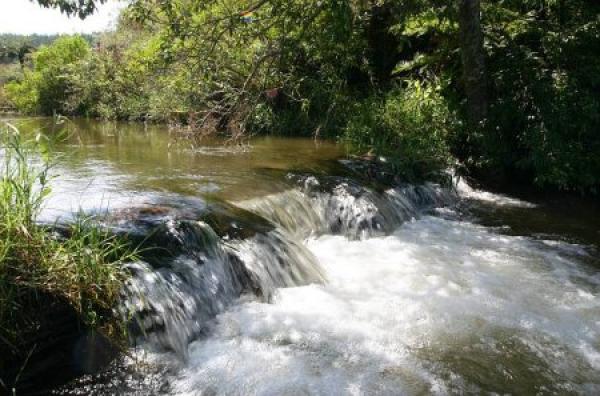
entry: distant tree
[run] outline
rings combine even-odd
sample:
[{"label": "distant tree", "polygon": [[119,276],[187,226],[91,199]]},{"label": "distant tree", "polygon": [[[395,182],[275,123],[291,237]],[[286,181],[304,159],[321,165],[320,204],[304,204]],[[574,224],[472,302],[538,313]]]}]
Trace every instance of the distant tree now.
[{"label": "distant tree", "polygon": [[21,69],[24,69],[25,65],[26,56],[31,53],[36,48],[26,43],[23,43],[18,49],[18,58]]},{"label": "distant tree", "polygon": [[22,111],[28,113],[34,113],[38,112],[45,115],[50,115],[56,112],[63,114],[68,113],[65,105],[73,86],[74,82],[72,77],[79,64],[87,58],[90,52],[90,46],[82,36],[63,36],[48,46],[41,46],[33,55],[33,69],[25,71],[23,80],[9,83],[5,86],[8,98]]}]

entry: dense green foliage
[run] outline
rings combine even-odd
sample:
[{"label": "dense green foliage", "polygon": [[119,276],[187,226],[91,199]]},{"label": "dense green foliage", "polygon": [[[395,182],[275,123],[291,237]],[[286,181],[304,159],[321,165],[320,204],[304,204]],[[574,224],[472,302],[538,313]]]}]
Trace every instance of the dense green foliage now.
[{"label": "dense green foliage", "polygon": [[582,190],[596,189],[600,184],[600,20],[600,4],[592,1],[572,0],[568,1],[532,2],[528,8],[518,1],[489,4],[485,9],[489,54],[489,70],[494,100],[487,130],[478,139],[478,160],[485,166],[495,168],[514,175],[525,172],[539,184]]},{"label": "dense green foliage", "polygon": [[482,10],[490,109],[483,125],[466,123],[465,86],[461,69],[458,10],[450,3],[436,0],[386,0],[380,1],[338,0],[325,2],[269,0],[257,1],[217,0],[204,1],[180,0],[165,2],[137,0],[122,15],[117,31],[105,34],[93,50],[81,50],[75,58],[68,56],[64,41],[38,51],[53,55],[52,67],[35,60],[33,70],[7,90],[15,105],[27,112],[82,114],[95,117],[163,121],[188,124],[200,135],[217,131],[236,137],[250,133],[270,133],[332,137],[348,142],[356,153],[372,152],[386,157],[403,174],[422,177],[445,168],[456,158],[474,173],[492,178],[513,179],[515,175],[542,186],[593,192],[600,183],[600,101],[598,97],[600,64],[600,6],[590,0],[483,0]]},{"label": "dense green foliage", "polygon": [[104,326],[108,332],[121,331],[120,321],[113,313],[123,282],[128,278],[122,263],[133,256],[120,240],[93,226],[90,220],[81,218],[65,229],[63,237],[37,222],[39,211],[49,192],[49,154],[43,137],[38,137],[36,141],[25,141],[16,129],[7,125],[1,128],[2,150],[0,188],[0,308],[0,351],[5,359],[1,364],[9,364],[11,355],[18,359],[27,356],[41,324],[56,304],[68,305],[81,317],[81,322],[91,326]]},{"label": "dense green foliage", "polygon": [[403,88],[391,90],[383,98],[371,97],[353,106],[349,120],[344,130],[344,136],[354,149],[363,152],[372,150],[392,165],[394,169],[402,173],[404,177],[414,180],[435,179],[436,175],[431,173],[448,168],[451,164],[451,157],[448,142],[457,121],[455,117],[448,109],[440,92],[440,87],[434,83],[423,84],[418,81],[413,81]]},{"label": "dense green foliage", "polygon": [[9,82],[5,88],[9,97],[14,98],[14,102],[17,107],[27,112],[49,114],[56,112],[64,113],[68,110],[66,101],[72,91],[73,81],[73,71],[80,67],[79,63],[85,61],[90,51],[88,43],[80,36],[67,36],[57,39],[51,46],[42,46],[33,56],[34,70],[26,70],[22,82]]}]

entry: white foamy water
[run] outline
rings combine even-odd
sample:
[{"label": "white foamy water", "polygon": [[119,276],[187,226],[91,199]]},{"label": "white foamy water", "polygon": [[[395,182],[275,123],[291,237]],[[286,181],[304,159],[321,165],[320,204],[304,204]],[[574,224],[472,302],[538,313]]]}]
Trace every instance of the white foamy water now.
[{"label": "white foamy water", "polygon": [[582,263],[586,250],[563,242],[546,243],[522,237],[500,235],[473,223],[430,217],[404,224],[391,236],[352,241],[342,236],[325,236],[308,241],[308,245],[327,273],[328,283],[279,290],[271,304],[246,299],[216,318],[208,337],[189,344],[189,359],[171,380],[172,393],[189,395],[337,395],[478,393],[484,391],[519,394],[551,393],[600,394],[600,274]]},{"label": "white foamy water", "polygon": [[471,187],[464,179],[459,179],[455,181],[455,187],[459,195],[464,198],[487,203],[499,206],[519,207],[526,208],[535,208],[537,205],[533,203],[504,195],[490,192]]}]

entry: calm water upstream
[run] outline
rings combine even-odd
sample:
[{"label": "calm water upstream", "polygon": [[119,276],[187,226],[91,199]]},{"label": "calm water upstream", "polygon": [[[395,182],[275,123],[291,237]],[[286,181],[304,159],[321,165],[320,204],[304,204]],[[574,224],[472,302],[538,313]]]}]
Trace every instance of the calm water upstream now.
[{"label": "calm water upstream", "polygon": [[258,138],[249,144],[224,146],[222,141],[204,141],[202,146],[194,147],[185,140],[169,135],[165,127],[152,125],[146,127],[137,123],[105,123],[83,120],[74,120],[68,128],[54,126],[51,119],[24,119],[12,121],[22,130],[29,133],[40,131],[47,133],[61,129],[69,138],[54,148],[59,160],[54,172],[58,176],[53,184],[54,195],[47,207],[47,215],[58,216],[62,212],[67,215],[81,208],[86,210],[128,206],[150,199],[172,195],[196,196],[212,196],[227,200],[240,200],[285,190],[285,174],[291,170],[320,171],[331,160],[341,156],[342,150],[334,144],[325,142],[317,144],[309,139]]},{"label": "calm water upstream", "polygon": [[[516,198],[475,189],[460,180],[454,190],[429,184],[374,190],[341,171],[345,153],[336,144],[302,139],[257,138],[240,147],[213,141],[195,147],[170,137],[163,127],[76,121],[75,133],[56,148],[61,157],[55,172],[53,195],[44,213],[46,219],[64,216],[80,208],[87,212],[175,204],[179,210],[213,201],[224,202],[251,212],[268,225],[243,238],[223,234],[201,221],[170,219],[168,234],[183,242],[177,256],[164,263],[141,262],[131,266],[135,276],[129,287],[128,308],[144,315],[140,322],[147,332],[133,353],[137,363],[124,358],[125,365],[146,367],[150,375],[115,381],[107,376],[92,377],[60,392],[70,394],[283,395],[506,394],[600,394],[600,208],[594,201],[534,196]],[[51,129],[50,120],[15,120],[24,130]]]}]

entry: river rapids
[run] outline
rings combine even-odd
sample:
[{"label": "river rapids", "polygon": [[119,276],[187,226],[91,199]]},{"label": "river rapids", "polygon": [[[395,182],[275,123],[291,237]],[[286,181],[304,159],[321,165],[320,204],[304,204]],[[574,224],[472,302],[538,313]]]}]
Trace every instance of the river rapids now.
[{"label": "river rapids", "polygon": [[279,193],[236,203],[236,207],[264,219],[265,226],[241,238],[235,231],[244,227],[233,221],[226,233],[207,222],[169,217],[161,231],[178,253],[157,263],[140,262],[130,265],[134,276],[128,287],[125,309],[133,314],[140,339],[134,352],[136,359],[166,368],[160,375],[162,383],[160,393],[182,395],[355,395],[500,393],[523,394],[598,394],[600,390],[600,277],[591,247],[559,240],[510,235],[497,228],[480,225],[468,208],[472,205],[535,207],[530,203],[473,189],[462,181],[447,189],[434,184],[408,185],[377,192],[349,180],[321,181],[311,176],[297,179],[298,187]]},{"label": "river rapids", "polygon": [[[353,162],[335,142],[257,136],[247,146],[237,147],[207,140],[201,148],[178,143],[161,126],[74,120],[77,132],[55,148],[61,159],[54,169],[53,190],[40,220],[52,223],[79,211],[100,216],[109,228],[143,245],[140,261],[127,264],[132,276],[124,291],[120,310],[130,325],[131,348],[101,373],[86,375],[52,393],[63,395],[318,395],[532,394],[600,395],[600,211],[597,207],[566,200],[554,205],[549,198],[525,200],[484,191],[457,179],[443,186],[432,183],[411,186],[388,178],[383,182],[365,177],[371,170]],[[55,130],[51,120],[25,119],[17,123],[22,131]],[[95,356],[82,350],[73,360],[85,368]]]}]

